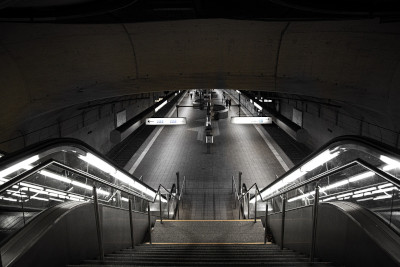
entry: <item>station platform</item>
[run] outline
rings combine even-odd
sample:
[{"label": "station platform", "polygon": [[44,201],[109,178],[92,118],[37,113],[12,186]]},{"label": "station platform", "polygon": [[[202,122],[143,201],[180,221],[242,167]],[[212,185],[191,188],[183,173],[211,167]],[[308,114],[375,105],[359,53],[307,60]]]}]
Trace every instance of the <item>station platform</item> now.
[{"label": "station platform", "polygon": [[[217,219],[237,219],[238,213],[233,209],[232,192],[232,175],[238,183],[238,173],[242,172],[242,180],[248,187],[255,183],[262,189],[290,168],[290,164],[285,164],[290,159],[280,150],[275,150],[276,144],[269,134],[264,135],[253,125],[230,124],[230,117],[239,115],[238,108],[233,101],[228,114],[228,118],[212,121],[214,142],[211,146],[211,153],[207,153],[207,147],[204,128],[206,120],[206,110],[183,107],[179,108],[179,116],[187,118],[187,124],[179,126],[157,126],[140,148],[136,149],[135,153],[124,168],[137,177],[142,176],[144,182],[156,189],[160,183],[169,189],[176,180],[176,172],[180,172],[180,180],[186,178],[184,207],[180,219],[192,220]],[[178,105],[190,106],[196,97],[191,98],[188,91],[182,98]],[[222,91],[216,89],[218,97],[213,99],[214,104],[223,104]],[[168,116],[176,117],[176,107],[169,112]]]}]

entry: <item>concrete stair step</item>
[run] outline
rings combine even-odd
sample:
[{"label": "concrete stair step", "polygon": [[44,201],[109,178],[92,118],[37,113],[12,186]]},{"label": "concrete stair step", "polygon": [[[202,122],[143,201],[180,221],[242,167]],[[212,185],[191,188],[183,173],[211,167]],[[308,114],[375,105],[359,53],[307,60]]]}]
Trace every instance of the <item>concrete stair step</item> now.
[{"label": "concrete stair step", "polygon": [[255,261],[224,261],[208,262],[200,261],[183,262],[178,260],[169,262],[135,261],[126,262],[116,261],[107,261],[103,262],[97,261],[86,262],[82,265],[78,266],[116,266],[120,267],[123,266],[258,266],[262,265],[273,266],[333,266],[329,263],[322,262],[312,264],[305,261],[299,261],[295,260],[291,261],[261,261],[263,260]]}]

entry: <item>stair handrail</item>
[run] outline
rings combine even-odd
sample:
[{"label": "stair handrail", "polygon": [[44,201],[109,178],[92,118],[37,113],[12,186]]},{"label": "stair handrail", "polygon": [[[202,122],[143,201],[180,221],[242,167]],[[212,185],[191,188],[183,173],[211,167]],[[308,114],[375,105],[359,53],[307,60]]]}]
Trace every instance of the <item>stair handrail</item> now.
[{"label": "stair handrail", "polygon": [[183,177],[182,186],[181,185],[179,195],[179,199],[180,201],[183,196],[184,190],[185,190],[186,180],[186,176]]}]

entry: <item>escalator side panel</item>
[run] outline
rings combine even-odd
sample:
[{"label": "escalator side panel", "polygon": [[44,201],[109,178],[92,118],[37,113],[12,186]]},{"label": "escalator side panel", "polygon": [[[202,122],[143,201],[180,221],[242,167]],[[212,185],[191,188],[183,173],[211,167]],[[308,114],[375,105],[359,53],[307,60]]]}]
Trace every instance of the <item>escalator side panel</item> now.
[{"label": "escalator side panel", "polygon": [[[339,265],[352,266],[400,266],[400,237],[391,229],[372,213],[358,205],[346,202],[334,202],[332,203],[323,203],[319,205],[317,226],[316,247],[316,251],[315,256],[323,260],[329,260]],[[310,254],[312,219],[311,221],[312,207],[310,206],[298,209],[286,211],[284,238],[284,247],[298,251],[306,254]],[[275,239],[280,246],[281,237],[281,226],[282,222],[280,213],[268,215],[268,224]]]},{"label": "escalator side panel", "polygon": [[[336,205],[321,205],[319,210],[317,234],[316,256],[325,259],[332,259],[336,264],[350,266],[399,266],[395,259],[388,254],[384,247],[384,243],[391,242],[388,239],[379,241],[375,240],[370,234],[365,231],[366,226],[372,222],[355,220],[348,213],[339,211]],[[381,230],[378,225],[372,235],[378,235]]]},{"label": "escalator side panel", "polygon": [[[85,258],[93,258],[98,255],[97,239],[96,234],[93,204],[84,204],[62,212],[54,216],[45,213],[31,221],[35,224],[29,224],[5,244],[7,250],[3,252],[4,246],[2,248],[2,254],[3,266],[64,266],[69,263],[78,263]],[[39,217],[52,217],[48,220]]]}]

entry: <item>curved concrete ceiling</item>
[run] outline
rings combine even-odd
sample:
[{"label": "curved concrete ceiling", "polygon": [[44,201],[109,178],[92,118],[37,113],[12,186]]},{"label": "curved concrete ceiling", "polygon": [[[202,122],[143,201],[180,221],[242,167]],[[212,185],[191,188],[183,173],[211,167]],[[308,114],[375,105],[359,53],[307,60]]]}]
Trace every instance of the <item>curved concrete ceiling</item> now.
[{"label": "curved concrete ceiling", "polygon": [[333,100],[370,110],[387,117],[392,129],[399,130],[400,70],[400,23],[381,24],[376,20],[320,22],[263,22],[216,19],[202,20],[174,21],[122,24],[20,24],[6,23],[0,24],[0,61],[1,77],[0,132],[9,136],[25,120],[60,108],[98,99],[145,92],[199,88],[226,88],[271,91],[309,96]]}]

